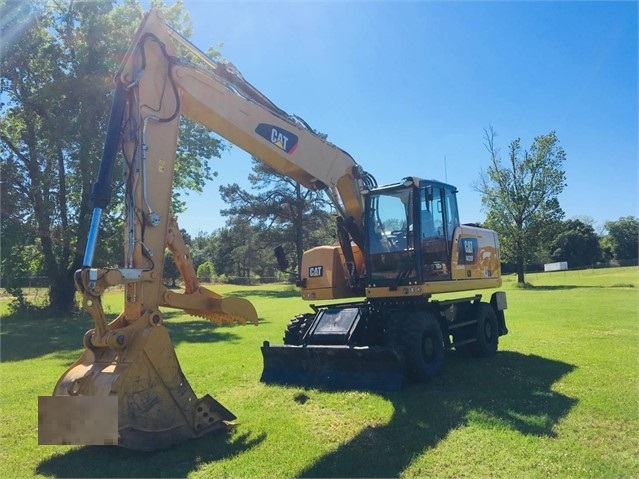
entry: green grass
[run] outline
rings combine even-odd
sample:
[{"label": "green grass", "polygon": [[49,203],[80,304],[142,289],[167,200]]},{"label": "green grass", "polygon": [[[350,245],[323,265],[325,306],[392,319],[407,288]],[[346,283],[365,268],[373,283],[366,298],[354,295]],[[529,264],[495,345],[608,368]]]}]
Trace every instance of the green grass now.
[{"label": "green grass", "polygon": [[[468,359],[449,352],[443,374],[426,385],[410,385],[401,392],[378,394],[358,391],[336,392],[262,385],[259,381],[262,365],[260,346],[264,339],[279,344],[288,318],[309,308],[291,287],[274,285],[259,287],[213,286],[218,293],[243,295],[255,303],[260,317],[260,326],[214,327],[208,322],[171,312],[166,319],[183,369],[198,397],[208,392],[238,416],[238,425],[228,433],[209,436],[161,452],[141,453],[113,447],[37,446],[37,396],[50,395],[56,380],[81,353],[82,335],[91,325],[87,315],[69,318],[3,317],[0,355],[0,477],[416,477],[639,478],[638,321],[639,268],[612,269],[532,274],[525,278],[533,287],[518,290],[515,278],[507,277],[503,287],[508,295],[507,321],[510,334],[500,339],[500,353],[488,360]],[[105,296],[105,309],[111,316],[119,312],[122,299],[117,290]]]}]

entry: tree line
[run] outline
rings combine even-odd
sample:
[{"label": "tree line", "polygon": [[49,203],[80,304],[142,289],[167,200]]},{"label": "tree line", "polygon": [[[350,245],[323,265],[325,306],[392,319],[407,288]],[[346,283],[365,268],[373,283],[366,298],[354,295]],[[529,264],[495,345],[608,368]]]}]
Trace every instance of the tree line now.
[{"label": "tree line", "polygon": [[[48,277],[50,309],[59,313],[75,309],[73,273],[81,266],[91,214],[91,188],[96,175],[110,103],[112,75],[144,13],[137,0],[126,0],[116,6],[109,0],[86,2],[55,2],[40,0],[31,2],[0,2],[0,14],[3,18],[0,69],[0,158],[2,170],[0,189],[2,209],[0,232],[2,239],[1,275],[3,287],[16,298],[17,308],[28,304],[23,292],[24,279],[30,276]],[[537,137],[527,151],[518,139],[510,143],[506,159],[502,158],[492,129],[487,129],[484,140],[490,159],[488,170],[480,173],[476,187],[481,193],[486,215],[484,224],[500,234],[503,262],[513,264],[522,283],[526,265],[532,262],[567,261],[571,267],[587,266],[611,259],[636,259],[639,224],[633,215],[605,223],[605,232],[595,232],[592,222],[586,219],[565,220],[557,198],[565,186],[563,164],[566,156],[554,132]],[[298,271],[304,249],[335,242],[334,215],[322,193],[309,191],[255,159],[248,191],[235,184],[220,186],[220,193],[227,207],[220,213],[228,218],[225,228],[193,237],[185,233],[198,274],[204,279],[243,278],[247,281],[268,277],[288,278],[287,274],[278,271],[272,248],[281,243],[291,259],[292,272]],[[227,148],[226,142],[195,123],[182,119],[176,167],[172,211],[177,214],[187,207],[179,193],[199,190],[216,176],[209,163]],[[121,262],[122,240],[122,178],[115,178],[114,201],[102,221],[96,264],[116,266]],[[180,0],[169,7],[155,0],[151,6],[163,9],[169,22],[188,37],[192,29],[189,16]],[[166,262],[165,276],[170,283],[177,279],[170,260]],[[216,48],[209,48],[208,55],[220,55]]]},{"label": "tree line", "polygon": [[[286,240],[286,229],[276,230],[269,233],[257,224],[252,225],[234,218],[228,226],[209,233],[202,233],[192,238],[186,231],[181,232],[187,238],[199,279],[206,282],[237,282],[248,283],[276,279],[287,281],[291,275],[279,271],[272,252],[274,245],[285,244],[290,252],[294,243]],[[586,268],[613,262],[623,263],[627,261],[637,260],[639,221],[635,216],[629,216],[605,222],[603,232],[597,232],[591,218],[585,217],[560,221],[553,225],[556,236],[526,262],[524,266],[566,261],[571,269]],[[334,242],[334,234],[331,215],[326,214],[326,225],[314,233],[331,240],[327,242],[314,241],[303,243],[310,247]],[[517,272],[515,256],[502,253],[502,272]],[[169,258],[164,271],[167,284],[179,279],[179,273]],[[301,257],[292,253],[295,262]]]},{"label": "tree line", "polygon": [[[316,246],[335,243],[334,216],[331,212],[328,201],[321,192],[308,190],[290,178],[280,174],[254,158],[252,172],[249,176],[250,190],[241,189],[238,184],[223,185],[219,188],[221,196],[228,206],[219,213],[228,218],[226,226],[209,233],[202,233],[194,237],[182,231],[191,253],[198,276],[202,281],[229,281],[250,282],[266,278],[288,280],[293,272],[299,271],[303,251]],[[276,246],[282,246],[290,259],[291,271],[287,273],[279,270],[273,251]],[[172,283],[180,276],[168,254],[164,277]]]}]

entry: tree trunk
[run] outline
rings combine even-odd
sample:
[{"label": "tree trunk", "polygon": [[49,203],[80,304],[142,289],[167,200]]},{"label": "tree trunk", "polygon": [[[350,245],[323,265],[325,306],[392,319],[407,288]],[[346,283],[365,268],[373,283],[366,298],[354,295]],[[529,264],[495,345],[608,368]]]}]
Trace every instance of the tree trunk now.
[{"label": "tree trunk", "polygon": [[520,217],[515,220],[516,226],[515,249],[516,269],[518,280],[518,284],[525,285],[525,275],[526,253],[526,242],[523,221]]},{"label": "tree trunk", "polygon": [[516,267],[518,282],[521,286],[525,284],[525,265],[524,258],[521,256],[517,258]]},{"label": "tree trunk", "polygon": [[75,294],[76,290],[73,278],[74,272],[67,271],[60,275],[51,282],[49,292],[49,304],[51,311],[55,314],[61,314],[73,312],[75,308]]}]

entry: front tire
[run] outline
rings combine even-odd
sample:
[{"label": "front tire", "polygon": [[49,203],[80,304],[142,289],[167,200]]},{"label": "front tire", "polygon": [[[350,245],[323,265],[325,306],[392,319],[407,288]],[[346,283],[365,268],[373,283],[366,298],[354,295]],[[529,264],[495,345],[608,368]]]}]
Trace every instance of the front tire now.
[{"label": "front tire", "polygon": [[285,345],[302,345],[302,340],[309,328],[315,315],[311,313],[304,313],[296,316],[290,320],[286,328],[283,339]]},{"label": "front tire", "polygon": [[431,313],[423,312],[415,312],[406,314],[402,335],[402,340],[408,377],[419,382],[424,382],[428,381],[441,372],[444,362],[444,347],[441,329],[436,319]]}]

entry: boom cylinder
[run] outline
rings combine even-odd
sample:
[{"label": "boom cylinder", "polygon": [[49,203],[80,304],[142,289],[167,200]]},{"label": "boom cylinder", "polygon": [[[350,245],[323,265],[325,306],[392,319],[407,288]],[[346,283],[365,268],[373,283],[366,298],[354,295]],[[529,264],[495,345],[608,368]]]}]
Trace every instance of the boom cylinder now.
[{"label": "boom cylinder", "polygon": [[93,212],[92,217],[91,223],[88,235],[87,242],[83,262],[83,266],[84,268],[92,266],[95,250],[100,222],[102,210],[103,209],[95,207]]},{"label": "boom cylinder", "polygon": [[111,197],[111,189],[112,175],[116,157],[120,141],[121,126],[125,108],[127,91],[121,82],[117,81],[111,108],[110,114],[99,171],[98,178],[93,187],[91,195],[95,207],[104,209],[109,204]]},{"label": "boom cylinder", "polygon": [[93,186],[91,197],[94,204],[94,208],[83,261],[83,267],[88,267],[92,265],[98,234],[102,211],[109,204],[111,197],[111,185],[113,170],[120,140],[121,126],[125,108],[127,91],[121,81],[116,81],[116,86],[112,103],[106,136],[97,180]]}]

